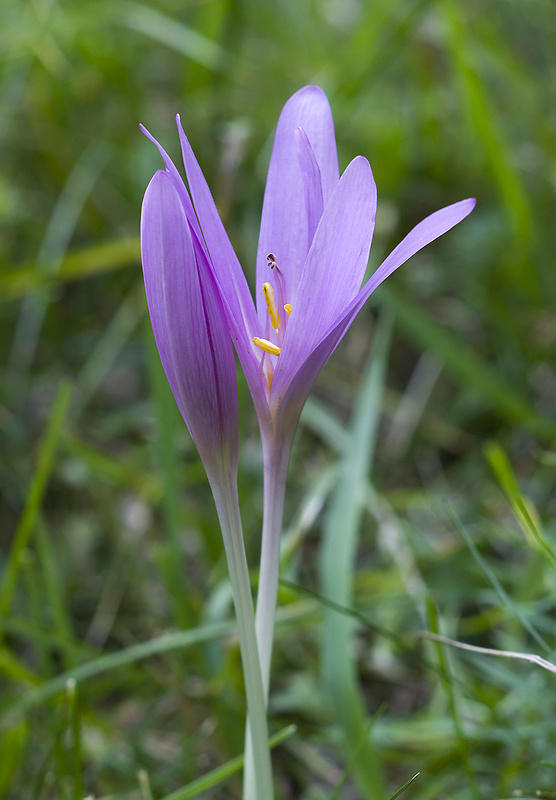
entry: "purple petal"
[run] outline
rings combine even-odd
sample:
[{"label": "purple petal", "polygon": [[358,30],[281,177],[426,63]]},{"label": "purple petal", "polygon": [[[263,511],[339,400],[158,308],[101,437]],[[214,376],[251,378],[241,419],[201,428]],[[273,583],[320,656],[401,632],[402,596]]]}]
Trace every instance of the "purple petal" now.
[{"label": "purple petal", "polygon": [[448,231],[469,215],[474,208],[476,203],[474,197],[458,202],[437,211],[427,217],[415,226],[377,269],[361,290],[361,306],[374,290],[393,272],[421,249]]},{"label": "purple petal", "polygon": [[295,130],[299,165],[301,171],[305,193],[305,203],[307,218],[308,240],[312,241],[324,210],[322,183],[319,166],[307,135],[301,127]]},{"label": "purple petal", "polygon": [[358,292],[367,265],[373,232],[376,209],[376,188],[368,161],[360,155],[349,164],[326,206],[307,258],[296,296],[291,301],[293,308],[275,373],[272,391],[279,393],[320,340]]},{"label": "purple petal", "polygon": [[195,209],[212,264],[212,271],[217,284],[226,310],[231,334],[254,401],[258,412],[268,414],[267,402],[259,375],[258,363],[260,359],[260,353],[253,343],[253,337],[262,335],[253,301],[245,276],[222,223],[210,190],[183,129],[178,115],[176,119],[187,178]]},{"label": "purple petal", "polygon": [[189,223],[192,228],[201,244],[203,241],[199,225],[188,193],[182,178],[180,174],[169,155],[156,139],[150,133],[144,125],[139,125],[140,129],[145,136],[156,146],[163,160],[166,170],[171,177],[174,186],[181,200]]},{"label": "purple petal", "polygon": [[141,217],[141,250],[147,301],[154,335],[164,369],[175,398],[210,478],[225,471],[237,469],[238,429],[237,389],[234,357],[224,310],[203,250],[192,235],[181,199],[170,176],[166,172],[157,171],[146,190]]},{"label": "purple petal", "polygon": [[[433,213],[418,224],[402,241],[383,262],[314,348],[289,383],[282,381],[281,388],[282,398],[276,389],[280,389],[275,376],[273,386],[273,403],[281,407],[281,415],[292,424],[296,424],[298,416],[318,375],[345,334],[365,302],[382,281],[418,251],[451,229],[469,215],[475,206],[475,198],[470,198],[451,205]],[[285,354],[284,348],[280,360]]]},{"label": "purple petal", "polygon": [[257,306],[262,324],[266,313],[264,302],[259,298],[260,288],[269,277],[267,259],[269,253],[276,255],[278,266],[285,276],[287,285],[295,291],[311,242],[306,209],[306,194],[302,174],[299,167],[296,128],[302,128],[305,132],[315,156],[320,171],[324,204],[325,206],[339,178],[338,163],[333,122],[329,104],[325,94],[319,87],[307,86],[298,91],[286,102],[278,122],[265,190],[257,259]]}]

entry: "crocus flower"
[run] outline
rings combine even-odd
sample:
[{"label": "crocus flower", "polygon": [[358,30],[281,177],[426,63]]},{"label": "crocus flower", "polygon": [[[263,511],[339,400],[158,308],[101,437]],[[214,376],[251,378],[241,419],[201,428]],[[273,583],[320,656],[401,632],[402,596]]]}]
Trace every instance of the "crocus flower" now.
[{"label": "crocus flower", "polygon": [[[186,218],[198,256],[202,251],[218,289],[230,332],[256,408],[263,444],[265,491],[261,563],[257,609],[257,633],[263,678],[267,692],[279,563],[279,542],[288,458],[301,411],[316,378],[368,298],[384,279],[422,248],[455,226],[473,210],[475,199],[467,199],[432,213],[413,229],[361,287],[368,260],[374,228],[377,194],[369,162],[357,155],[340,177],[332,116],[326,96],[320,88],[310,85],[296,92],[285,104],[278,122],[265,191],[256,267],[256,304],[252,298],[247,281],[222,224],[209,189],[177,116],[177,123],[190,195],[169,156],[145,130],[162,155],[168,176],[182,205],[181,225]],[[176,262],[176,270],[184,266],[184,259]],[[251,757],[247,752],[247,774]]]},{"label": "crocus flower", "polygon": [[[455,226],[473,210],[475,199],[467,199],[437,211],[418,224],[391,253],[362,287],[376,219],[377,193],[369,162],[357,155],[340,177],[332,116],[326,96],[320,88],[308,85],[294,94],[285,104],[278,122],[265,191],[256,267],[256,306],[252,298],[247,281],[222,224],[209,189],[177,116],[177,124],[191,200],[174,164],[160,145],[145,131],[158,148],[197,241],[197,248],[203,250],[218,286],[233,341],[250,389],[261,429],[265,467],[265,513],[260,588],[267,582],[276,582],[279,532],[281,525],[285,477],[290,450],[300,414],[313,383],[367,299],[386,277],[422,248]],[[260,590],[256,621],[269,593]],[[273,614],[273,601],[269,599],[269,610],[260,614],[267,619]],[[262,653],[263,677],[268,668],[268,654]],[[257,633],[268,638],[266,621]]]},{"label": "crocus flower", "polygon": [[[278,123],[265,192],[256,268],[256,309],[242,269],[225,232],[208,187],[178,118],[177,122],[188,183],[202,235],[198,243],[208,258],[226,310],[230,331],[252,395],[264,436],[290,441],[313,382],[369,296],[385,278],[418,251],[461,221],[474,208],[475,200],[467,199],[436,212],[417,225],[386,259],[362,288],[362,281],[368,261],[376,212],[376,188],[368,161],[362,155],[353,159],[340,178],[332,117],[327,99],[320,87],[308,86],[295,93],[284,106]],[[177,170],[164,150],[155,142],[185,207],[186,216],[191,214],[189,197]]]},{"label": "crocus flower", "polygon": [[211,484],[230,473],[237,474],[238,430],[237,384],[233,352],[222,302],[206,254],[188,220],[179,189],[165,171],[160,170],[153,177],[145,193],[141,218],[141,250],[147,301],[155,340],[167,378],[182,415],[200,454]]},{"label": "crocus flower", "polygon": [[169,384],[205,467],[219,516],[229,569],[236,613],[252,736],[249,741],[250,768],[246,784],[247,795],[265,800],[272,800],[273,794],[266,714],[266,698],[259,657],[252,600],[237,497],[238,428],[237,389],[235,363],[225,310],[198,223],[183,182],[173,173],[160,170],[154,175],[145,193],[141,217],[141,252],[148,307],[155,340]]}]

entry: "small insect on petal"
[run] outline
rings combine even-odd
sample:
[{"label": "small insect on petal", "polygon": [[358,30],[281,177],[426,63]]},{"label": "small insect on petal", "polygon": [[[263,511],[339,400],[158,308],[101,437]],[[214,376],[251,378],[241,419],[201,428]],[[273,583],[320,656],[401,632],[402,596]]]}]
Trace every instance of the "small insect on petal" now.
[{"label": "small insect on petal", "polygon": [[281,352],[281,348],[269,341],[263,338],[255,337],[253,339],[254,344],[262,350],[270,354],[278,356]]},{"label": "small insect on petal", "polygon": [[276,331],[281,327],[281,321],[278,312],[273,289],[270,283],[267,282],[263,284],[263,292],[265,299],[272,326]]}]

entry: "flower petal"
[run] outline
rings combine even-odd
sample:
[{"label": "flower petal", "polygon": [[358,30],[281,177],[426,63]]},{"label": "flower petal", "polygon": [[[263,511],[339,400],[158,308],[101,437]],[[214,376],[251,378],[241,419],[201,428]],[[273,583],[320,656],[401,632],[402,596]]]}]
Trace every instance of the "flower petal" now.
[{"label": "flower petal", "polygon": [[[305,191],[305,202],[307,218],[308,240],[312,242],[324,209],[321,174],[315,155],[305,131],[301,128],[297,128],[295,132],[296,138],[298,159]],[[292,303],[295,298],[292,294]]]},{"label": "flower petal", "polygon": [[166,172],[157,171],[146,190],[141,217],[141,250],[147,301],[154,335],[164,369],[175,398],[204,464],[210,479],[223,472],[237,469],[238,433],[238,409],[235,363],[224,310],[204,252],[191,233],[183,205],[172,178]]},{"label": "flower petal", "polygon": [[145,126],[140,125],[140,130],[157,148],[163,160],[166,170],[171,177],[175,188],[181,200],[189,223],[192,229],[195,233],[200,243],[204,243],[197,218],[194,211],[192,203],[182,178],[180,174],[169,155],[156,139],[150,133]]},{"label": "flower petal", "polygon": [[415,226],[377,269],[361,290],[361,305],[384,280],[411,257],[424,247],[451,229],[471,213],[477,201],[473,198],[468,198],[441,209],[431,214]]},{"label": "flower petal", "polygon": [[195,209],[212,264],[212,272],[219,289],[223,304],[226,310],[231,334],[255,404],[259,415],[268,415],[268,407],[260,375],[259,363],[260,353],[253,343],[253,337],[261,334],[253,301],[245,276],[222,223],[210,190],[183,129],[178,115],[176,119],[186,174]]},{"label": "flower petal", "polygon": [[366,269],[373,232],[376,209],[376,188],[368,161],[360,155],[350,163],[336,187],[323,213],[304,267],[282,348],[275,372],[272,392],[281,392],[290,378],[357,293]]},{"label": "flower petal", "polygon": [[[257,260],[257,287],[261,287],[268,278],[267,255],[273,253],[281,270],[285,276],[287,285],[294,293],[311,243],[307,221],[305,188],[299,167],[296,129],[301,128],[305,131],[317,161],[321,176],[324,205],[326,204],[339,178],[338,162],[331,110],[325,94],[318,86],[307,86],[295,93],[286,103],[281,113],[277,126],[264,197]],[[256,296],[260,322],[264,323],[265,307],[258,295]]]},{"label": "flower petal", "polygon": [[[280,406],[280,415],[292,424],[301,411],[315,380],[370,295],[391,273],[421,249],[451,229],[471,213],[476,203],[475,198],[469,198],[444,208],[432,214],[419,223],[412,230],[382,263],[325,334],[299,368],[291,381],[287,383],[283,382],[282,398],[277,391],[273,396],[273,403]],[[275,375],[273,390],[277,383]],[[283,349],[280,359],[285,354]]]}]

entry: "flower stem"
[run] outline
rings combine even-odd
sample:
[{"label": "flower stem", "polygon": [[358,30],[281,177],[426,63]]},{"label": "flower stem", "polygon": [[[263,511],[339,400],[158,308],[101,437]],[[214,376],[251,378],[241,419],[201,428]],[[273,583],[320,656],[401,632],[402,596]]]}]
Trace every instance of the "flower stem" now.
[{"label": "flower stem", "polygon": [[262,800],[273,800],[272,774],[266,714],[266,694],[263,688],[256,636],[253,605],[239,509],[236,483],[228,476],[221,481],[211,480],[211,485],[222,531],[236,612],[246,693],[249,724],[248,752],[252,753],[253,765],[248,772],[246,767],[244,792],[245,796]]},{"label": "flower stem", "polygon": [[[280,556],[280,546],[286,481],[292,441],[278,444],[274,436],[270,437],[263,436],[264,480],[264,502],[261,557],[255,623],[259,657],[261,668],[265,706],[268,702],[269,683],[279,576]],[[246,786],[251,782],[251,778],[256,762],[256,755],[252,749],[250,731],[252,727],[250,716],[248,718],[245,748],[245,766]],[[255,800],[255,796],[249,797],[246,793],[246,800]]]},{"label": "flower stem", "polygon": [[277,443],[273,438],[272,441],[263,441],[264,471],[264,502],[261,558],[257,599],[255,623],[265,701],[268,702],[269,677],[273,643],[274,624],[277,599],[280,559],[280,547],[286,482],[291,446]]}]

